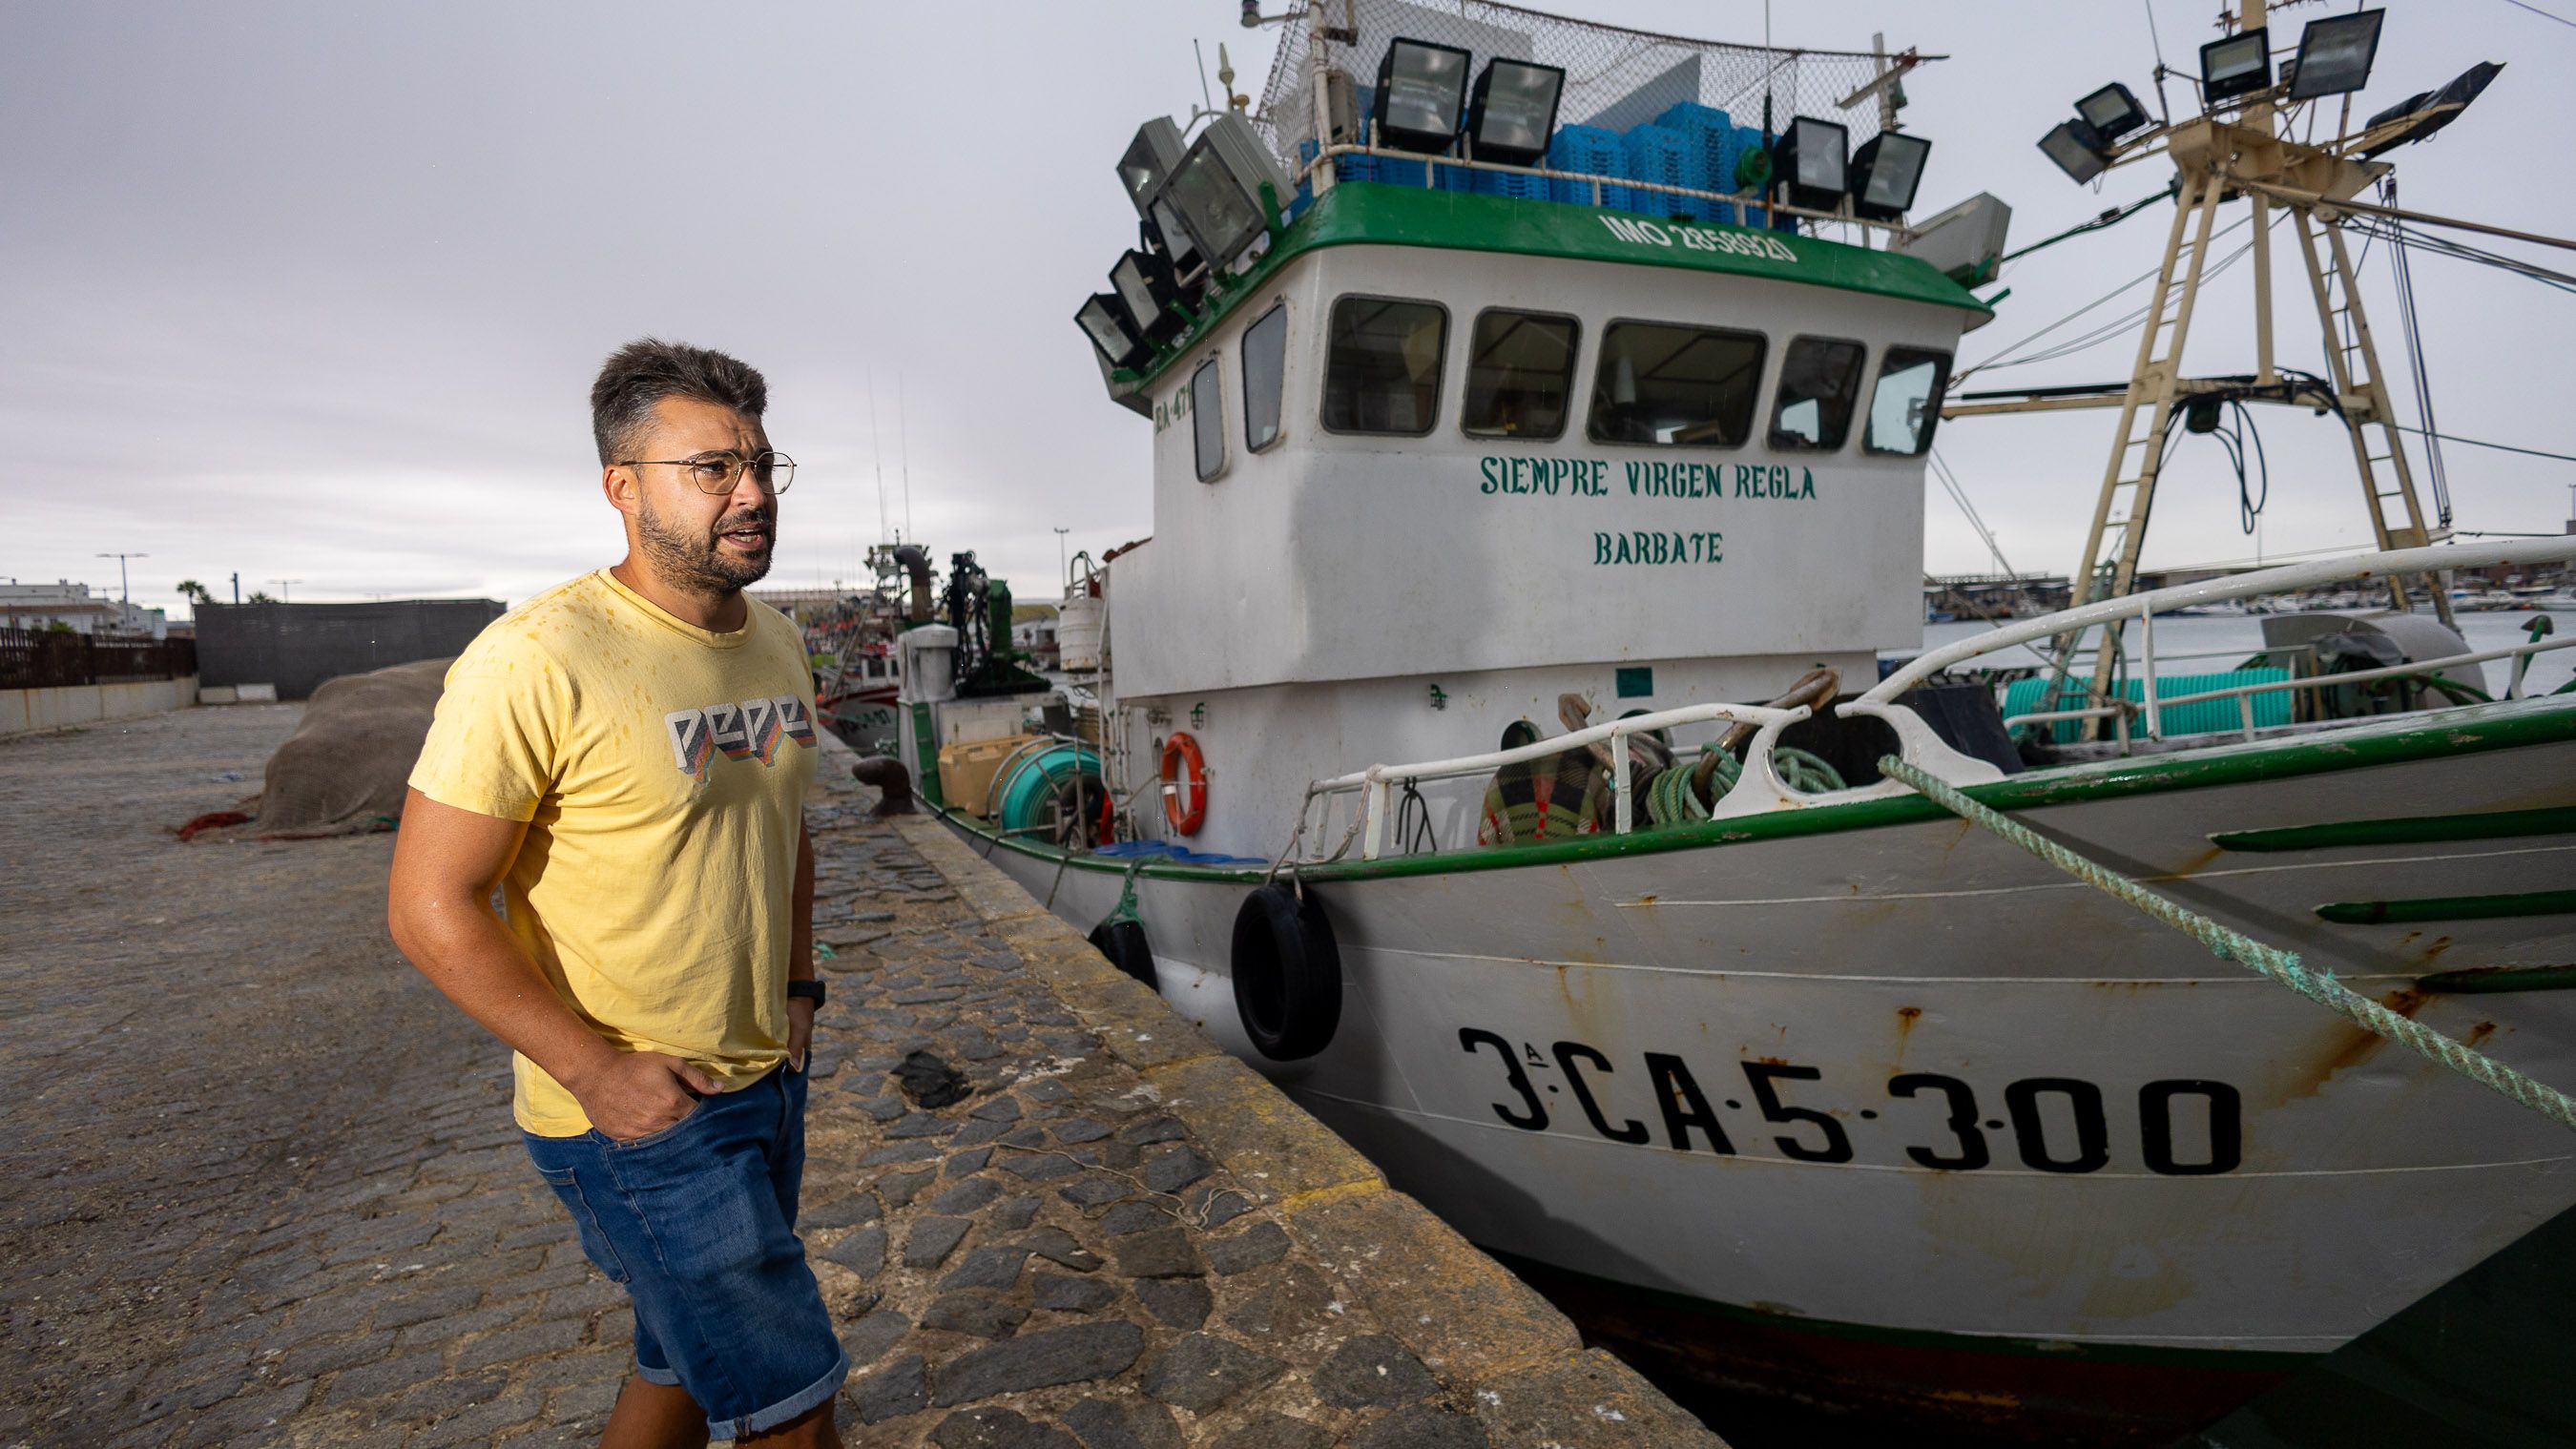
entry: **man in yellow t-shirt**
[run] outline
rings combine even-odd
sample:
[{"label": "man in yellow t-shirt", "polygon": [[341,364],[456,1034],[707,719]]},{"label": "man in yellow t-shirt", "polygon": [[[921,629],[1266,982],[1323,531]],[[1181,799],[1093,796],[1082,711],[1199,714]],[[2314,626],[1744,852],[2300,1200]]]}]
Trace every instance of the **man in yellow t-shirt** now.
[{"label": "man in yellow t-shirt", "polygon": [[545,592],[491,624],[452,665],[430,734],[413,771],[389,886],[389,922],[400,949],[456,1005],[514,1048],[515,1116],[540,1174],[573,1215],[585,1254],[633,1299],[637,1366],[607,1424],[603,1445],[705,1444],[709,1435],[787,1445],[838,1445],[830,1405],[849,1368],[793,1228],[803,1161],[804,1063],[821,989],[811,966],[812,857],[800,806],[814,776],[818,723],[800,630],[741,591],[767,573],[792,461],[769,448],[761,374],[725,354],[645,338],[610,357],[591,394],[604,494],[624,522],[625,559]]}]

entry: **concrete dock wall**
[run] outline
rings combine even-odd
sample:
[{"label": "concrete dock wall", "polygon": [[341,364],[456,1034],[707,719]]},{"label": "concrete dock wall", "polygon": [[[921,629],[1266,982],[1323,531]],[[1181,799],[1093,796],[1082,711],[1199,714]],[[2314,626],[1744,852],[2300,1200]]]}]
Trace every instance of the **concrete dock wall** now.
[{"label": "concrete dock wall", "polygon": [[191,676],[178,679],[127,681],[28,689],[0,690],[0,738],[153,714],[196,704],[198,679]]}]

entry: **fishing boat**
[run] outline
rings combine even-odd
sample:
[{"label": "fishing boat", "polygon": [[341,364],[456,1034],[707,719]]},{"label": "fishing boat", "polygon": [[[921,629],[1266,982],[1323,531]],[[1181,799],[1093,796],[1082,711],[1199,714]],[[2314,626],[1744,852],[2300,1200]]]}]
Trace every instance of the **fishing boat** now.
[{"label": "fishing boat", "polygon": [[[2328,331],[2359,318],[2339,229],[2425,106],[2295,143],[2288,118],[2327,115],[2274,77],[2256,0],[2226,40],[2254,39],[2262,77],[2167,125],[2097,115],[2072,139],[2098,165],[2168,157],[2180,182],[2163,273],[2074,607],[1878,667],[1921,644],[1924,469],[1961,334],[1986,322],[2008,212],[1991,196],[1909,221],[1930,146],[1896,125],[1900,83],[1935,56],[1770,50],[1597,27],[1500,4],[1325,0],[1289,14],[1266,94],[1143,125],[1117,168],[1141,236],[1081,312],[1110,400],[1151,421],[1154,533],[1083,575],[1062,661],[1093,713],[1072,713],[1012,656],[1007,592],[962,551],[901,623],[900,753],[947,824],[1169,1002],[1650,1372],[2029,1440],[2147,1443],[2209,1422],[2576,1204],[2576,1156],[2565,1129],[2323,1010],[1954,814],[1890,771],[1919,775],[2545,1082],[2576,1083],[2576,938],[2576,698],[2493,688],[2487,665],[2575,640],[2473,652],[2431,615],[2300,626],[2253,668],[2159,670],[2154,621],[2167,612],[2385,588],[2440,607],[2443,569],[2565,563],[2576,541],[2447,542],[2384,453],[2362,450],[2378,550],[2142,593],[2131,588],[2165,425],[2205,389],[2180,375],[2181,331],[2221,201],[2288,212]],[[2393,420],[2364,328],[2324,385],[2358,440]],[[1961,671],[2027,645],[2055,661],[2019,708]]]}]

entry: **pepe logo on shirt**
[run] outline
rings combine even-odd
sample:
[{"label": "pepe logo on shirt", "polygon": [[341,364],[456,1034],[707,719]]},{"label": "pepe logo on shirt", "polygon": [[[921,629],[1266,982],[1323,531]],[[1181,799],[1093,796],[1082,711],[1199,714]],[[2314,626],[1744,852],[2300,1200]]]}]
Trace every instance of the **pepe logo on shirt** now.
[{"label": "pepe logo on shirt", "polygon": [[782,741],[791,740],[807,749],[816,747],[816,729],[810,701],[789,695],[671,711],[664,718],[676,768],[695,779],[704,779],[717,752],[732,760],[755,759],[766,766],[773,763]]}]

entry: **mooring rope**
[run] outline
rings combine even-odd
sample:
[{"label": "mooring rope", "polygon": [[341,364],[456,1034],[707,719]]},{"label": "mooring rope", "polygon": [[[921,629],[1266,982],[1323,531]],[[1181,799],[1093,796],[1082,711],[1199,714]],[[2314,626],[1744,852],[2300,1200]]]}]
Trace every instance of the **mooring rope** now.
[{"label": "mooring rope", "polygon": [[1889,755],[1878,762],[1883,775],[1907,784],[1932,802],[2202,943],[2220,958],[2241,964],[2356,1023],[2568,1127],[2576,1129],[2576,1100],[2346,987],[2329,972],[2307,969],[2297,954],[2270,947],[2202,915],[2028,829],[1915,766]]}]

